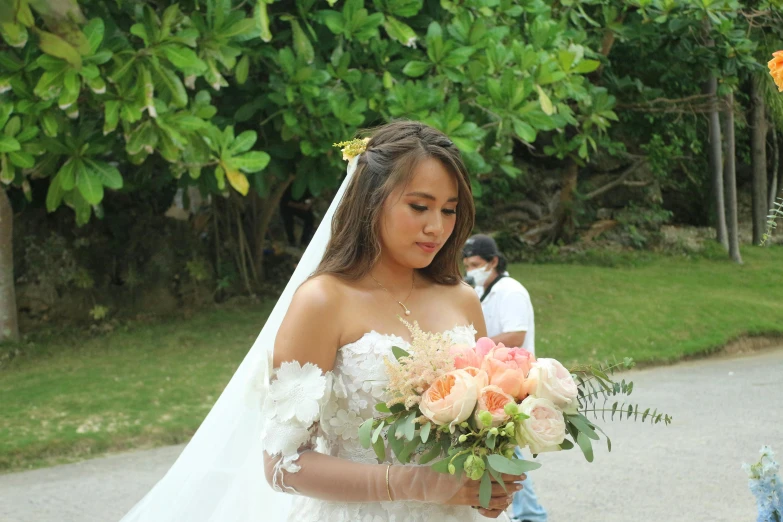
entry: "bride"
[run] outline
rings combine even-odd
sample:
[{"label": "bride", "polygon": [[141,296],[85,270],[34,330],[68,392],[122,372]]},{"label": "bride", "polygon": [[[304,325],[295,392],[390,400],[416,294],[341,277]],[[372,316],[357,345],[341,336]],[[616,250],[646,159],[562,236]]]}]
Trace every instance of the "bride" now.
[{"label": "bride", "polygon": [[[498,517],[506,509],[524,476],[504,476],[508,490],[493,482],[490,509],[478,509],[478,482],[435,472],[427,466],[378,463],[373,449],[365,449],[358,443],[358,427],[374,413],[373,406],[384,399],[385,378],[384,358],[393,358],[391,346],[405,347],[409,334],[400,317],[417,322],[426,331],[442,332],[455,343],[475,343],[475,336],[486,336],[480,304],[473,289],[461,282],[457,257],[474,224],[474,208],[468,174],[456,146],[441,132],[417,122],[401,121],[382,126],[373,133],[364,151],[350,161],[347,178],[255,344],[201,427],[166,476],[126,516],[122,522],[171,522],[384,521],[464,521]],[[274,346],[271,368],[266,354]]]}]

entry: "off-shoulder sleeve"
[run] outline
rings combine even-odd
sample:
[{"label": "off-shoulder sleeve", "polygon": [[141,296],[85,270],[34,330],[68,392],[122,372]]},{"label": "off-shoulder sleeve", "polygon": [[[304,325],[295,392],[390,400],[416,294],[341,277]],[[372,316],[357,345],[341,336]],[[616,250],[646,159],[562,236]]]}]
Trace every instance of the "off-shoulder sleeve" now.
[{"label": "off-shoulder sleeve", "polygon": [[297,361],[283,363],[273,374],[263,406],[263,415],[264,421],[262,434],[265,452],[273,457],[278,457],[274,470],[273,488],[278,491],[297,492],[292,488],[285,485],[283,472],[296,473],[302,468],[296,463],[301,453],[314,448],[320,424],[327,420],[328,412],[334,410],[332,396],[333,373],[324,372],[316,365],[309,363],[302,365]]}]

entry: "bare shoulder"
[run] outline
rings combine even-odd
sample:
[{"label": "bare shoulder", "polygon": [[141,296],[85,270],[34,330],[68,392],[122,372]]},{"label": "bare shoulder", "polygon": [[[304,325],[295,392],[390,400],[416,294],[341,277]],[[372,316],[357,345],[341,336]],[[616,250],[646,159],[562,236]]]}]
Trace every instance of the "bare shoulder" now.
[{"label": "bare shoulder", "polygon": [[486,335],[486,328],[481,304],[478,296],[476,292],[471,286],[462,281],[455,285],[439,285],[439,291],[443,292],[450,302],[454,303],[469,322],[473,324],[479,335],[481,337]]},{"label": "bare shoulder", "polygon": [[322,311],[334,306],[338,300],[340,300],[344,293],[344,283],[338,278],[329,274],[322,274],[309,279],[300,286],[295,293],[291,305],[291,309],[295,306],[318,311]]},{"label": "bare shoulder", "polygon": [[468,307],[468,308],[481,305],[475,290],[469,285],[462,280],[458,283],[453,285],[438,285],[438,291],[443,293],[448,298],[462,307]]},{"label": "bare shoulder", "polygon": [[329,275],[319,275],[303,283],[297,290],[288,309],[277,334],[274,350],[274,362],[275,366],[287,361],[298,361],[303,364],[309,362],[317,365],[324,370],[331,370],[337,352],[342,324],[340,314],[344,297],[345,286],[339,278]]}]

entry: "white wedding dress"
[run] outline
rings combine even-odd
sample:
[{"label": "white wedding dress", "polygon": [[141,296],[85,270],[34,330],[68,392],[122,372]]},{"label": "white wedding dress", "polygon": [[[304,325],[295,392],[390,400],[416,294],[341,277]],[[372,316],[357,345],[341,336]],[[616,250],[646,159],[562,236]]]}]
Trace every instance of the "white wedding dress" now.
[{"label": "white wedding dress", "polygon": [[[357,157],[349,163],[344,181],[256,341],[203,423],[175,463],[161,480],[122,518],[121,522],[282,522],[286,520],[301,522],[463,522],[488,520],[472,508],[419,502],[350,503],[330,502],[293,494],[276,492],[267,483],[264,471],[264,451],[276,434],[278,441],[286,436],[286,430],[270,429],[268,406],[263,408],[273,386],[271,362],[276,335],[296,290],[318,267],[329,240],[333,216],[356,169]],[[375,414],[374,405],[382,400],[386,381],[384,358],[393,357],[391,346],[407,347],[408,343],[396,336],[370,332],[339,350],[333,371],[328,373],[329,399],[317,413],[313,446],[316,451],[357,462],[377,462],[373,449],[364,450],[358,442],[358,428],[362,421]],[[444,333],[455,343],[475,344],[475,330],[468,326],[458,326]]]},{"label": "white wedding dress", "polygon": [[[327,403],[323,404],[314,443],[316,451],[349,460],[366,463],[377,463],[377,458],[372,448],[364,449],[358,441],[358,430],[363,421],[377,413],[374,409],[375,404],[387,400],[384,391],[387,381],[384,358],[394,359],[391,346],[407,347],[408,343],[398,336],[382,334],[373,331],[363,335],[360,339],[344,346],[339,350],[330,379],[331,393]],[[351,503],[330,502],[303,496],[295,496],[288,520],[294,522],[460,522],[488,520],[469,506],[454,506],[417,502]],[[455,344],[475,344],[475,331],[472,326],[459,326],[443,333]],[[387,459],[391,458],[391,451],[387,449]],[[298,473],[306,473],[305,467]]]}]

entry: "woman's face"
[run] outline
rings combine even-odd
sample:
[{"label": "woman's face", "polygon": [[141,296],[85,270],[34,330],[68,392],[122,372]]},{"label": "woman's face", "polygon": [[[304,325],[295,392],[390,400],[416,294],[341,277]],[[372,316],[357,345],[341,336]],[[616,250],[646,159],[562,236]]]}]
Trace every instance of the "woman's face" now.
[{"label": "woman's face", "polygon": [[414,268],[423,268],[429,265],[453,232],[456,221],[458,190],[457,180],[437,159],[427,158],[417,165],[409,182],[391,192],[385,202],[381,218],[381,228],[380,233],[383,255],[404,266]]}]

